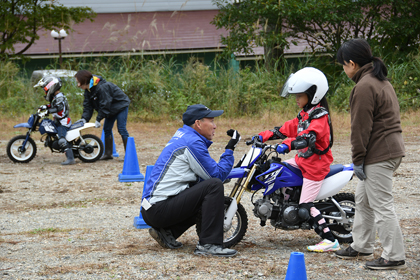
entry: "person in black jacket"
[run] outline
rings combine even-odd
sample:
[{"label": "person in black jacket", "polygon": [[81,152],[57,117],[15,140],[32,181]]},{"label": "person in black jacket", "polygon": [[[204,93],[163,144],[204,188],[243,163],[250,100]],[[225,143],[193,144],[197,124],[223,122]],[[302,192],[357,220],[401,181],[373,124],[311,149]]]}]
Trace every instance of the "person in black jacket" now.
[{"label": "person in black jacket", "polygon": [[128,113],[128,107],[130,103],[130,99],[119,87],[112,83],[107,81],[100,76],[94,75],[86,70],[80,70],[75,75],[78,87],[84,90],[83,113],[82,118],[76,122],[87,122],[91,119],[94,109],[98,112],[95,123],[95,127],[99,128],[101,120],[104,119],[105,149],[104,155],[100,158],[103,160],[113,159],[112,155],[113,149],[112,129],[116,120],[118,131],[122,138],[125,150],[129,134],[126,128]]}]

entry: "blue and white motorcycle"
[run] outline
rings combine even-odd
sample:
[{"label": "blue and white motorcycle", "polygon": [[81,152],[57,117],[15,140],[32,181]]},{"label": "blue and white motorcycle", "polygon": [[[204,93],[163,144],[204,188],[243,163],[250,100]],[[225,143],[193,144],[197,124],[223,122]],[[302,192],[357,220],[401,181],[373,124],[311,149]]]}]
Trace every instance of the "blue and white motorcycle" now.
[{"label": "blue and white motorcycle", "polygon": [[[268,219],[274,228],[283,230],[312,229],[313,225],[307,220],[302,220],[299,215],[299,200],[303,182],[303,178],[300,170],[281,160],[276,150],[277,145],[272,146],[256,141],[248,141],[247,145],[252,145],[251,149],[242,158],[228,176],[224,183],[228,183],[233,179],[237,180],[229,196],[225,197],[224,243],[224,247],[232,247],[242,240],[247,230],[248,218],[244,207],[240,202],[244,191],[252,192],[251,201],[254,206],[253,211],[254,215],[260,219],[260,225],[265,226]],[[355,210],[355,199],[352,193],[338,193],[353,178],[353,164],[344,165],[336,164],[330,167],[330,172],[326,177],[314,204],[324,217],[328,226],[335,237],[341,243],[352,243],[352,229]],[[196,232],[200,235],[201,227],[201,217],[197,218]],[[257,200],[255,197],[260,190],[263,194]]]},{"label": "blue and white motorcycle", "polygon": [[[26,135],[20,135],[16,136],[10,140],[7,146],[7,155],[13,162],[20,163],[28,163],[36,156],[37,148],[35,141],[31,137],[31,133],[38,131],[41,133],[41,142],[44,142],[44,146],[50,148],[52,152],[64,153],[64,149],[58,144],[58,139],[56,127],[52,119],[46,118],[49,112],[38,109],[37,113],[30,116],[28,122],[15,125],[14,128],[24,128],[28,129]],[[92,123],[84,123],[79,122],[72,125],[66,135],[67,142],[71,144],[75,159],[77,157],[84,162],[95,162],[102,156],[104,149],[101,139],[95,135],[88,134],[81,136],[81,130],[96,126]]]}]

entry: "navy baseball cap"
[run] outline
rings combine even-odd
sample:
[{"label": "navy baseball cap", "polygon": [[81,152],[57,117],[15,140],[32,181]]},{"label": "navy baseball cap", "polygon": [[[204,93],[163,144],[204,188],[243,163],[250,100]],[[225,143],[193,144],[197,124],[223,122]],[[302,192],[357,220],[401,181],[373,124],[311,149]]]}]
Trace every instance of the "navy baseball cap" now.
[{"label": "navy baseball cap", "polygon": [[198,120],[204,118],[212,118],[220,116],[225,111],[221,110],[216,110],[212,111],[207,107],[201,104],[197,104],[193,105],[189,105],[187,109],[182,118],[184,124],[189,126],[195,123],[195,120]]}]

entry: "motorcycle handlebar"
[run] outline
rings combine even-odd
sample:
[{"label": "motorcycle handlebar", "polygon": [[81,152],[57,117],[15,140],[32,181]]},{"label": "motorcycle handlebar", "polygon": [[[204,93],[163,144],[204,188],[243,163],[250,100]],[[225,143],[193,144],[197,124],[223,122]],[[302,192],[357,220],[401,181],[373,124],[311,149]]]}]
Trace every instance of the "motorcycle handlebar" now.
[{"label": "motorcycle handlebar", "polygon": [[257,140],[249,140],[251,141],[246,141],[246,145],[255,145],[255,147],[262,148],[263,148],[263,149],[267,147],[268,148],[276,149],[278,145],[279,144],[273,145],[275,146],[265,144],[261,142],[260,142]]}]

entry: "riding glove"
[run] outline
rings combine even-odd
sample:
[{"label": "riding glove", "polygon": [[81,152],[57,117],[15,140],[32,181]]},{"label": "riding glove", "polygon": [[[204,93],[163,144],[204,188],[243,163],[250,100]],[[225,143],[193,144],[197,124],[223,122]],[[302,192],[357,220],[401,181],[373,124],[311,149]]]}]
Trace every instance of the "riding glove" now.
[{"label": "riding glove", "polygon": [[277,146],[276,151],[281,154],[284,154],[289,152],[289,147],[285,144],[281,144]]},{"label": "riding glove", "polygon": [[237,130],[236,130],[231,129],[227,131],[227,135],[231,136],[232,137],[229,141],[225,148],[225,149],[229,149],[234,150],[237,145],[239,142],[241,138],[241,137]]},{"label": "riding glove", "polygon": [[102,124],[98,121],[95,121],[95,128],[99,128],[101,125]]},{"label": "riding glove", "polygon": [[256,136],[252,136],[252,141],[255,142],[255,141],[258,142],[263,142],[263,137],[260,135],[254,135]]},{"label": "riding glove", "polygon": [[46,105],[42,105],[38,108],[41,110],[47,110],[48,108],[48,106]]},{"label": "riding glove", "polygon": [[363,163],[360,165],[354,165],[353,170],[354,168],[354,173],[359,179],[363,181],[364,180],[367,178],[364,172],[364,165]]},{"label": "riding glove", "polygon": [[260,142],[265,142],[269,140],[284,139],[285,139],[288,137],[286,136],[280,132],[281,126],[279,127],[275,127],[275,128],[271,130],[267,130],[259,133],[258,135],[262,137],[262,141]]}]

